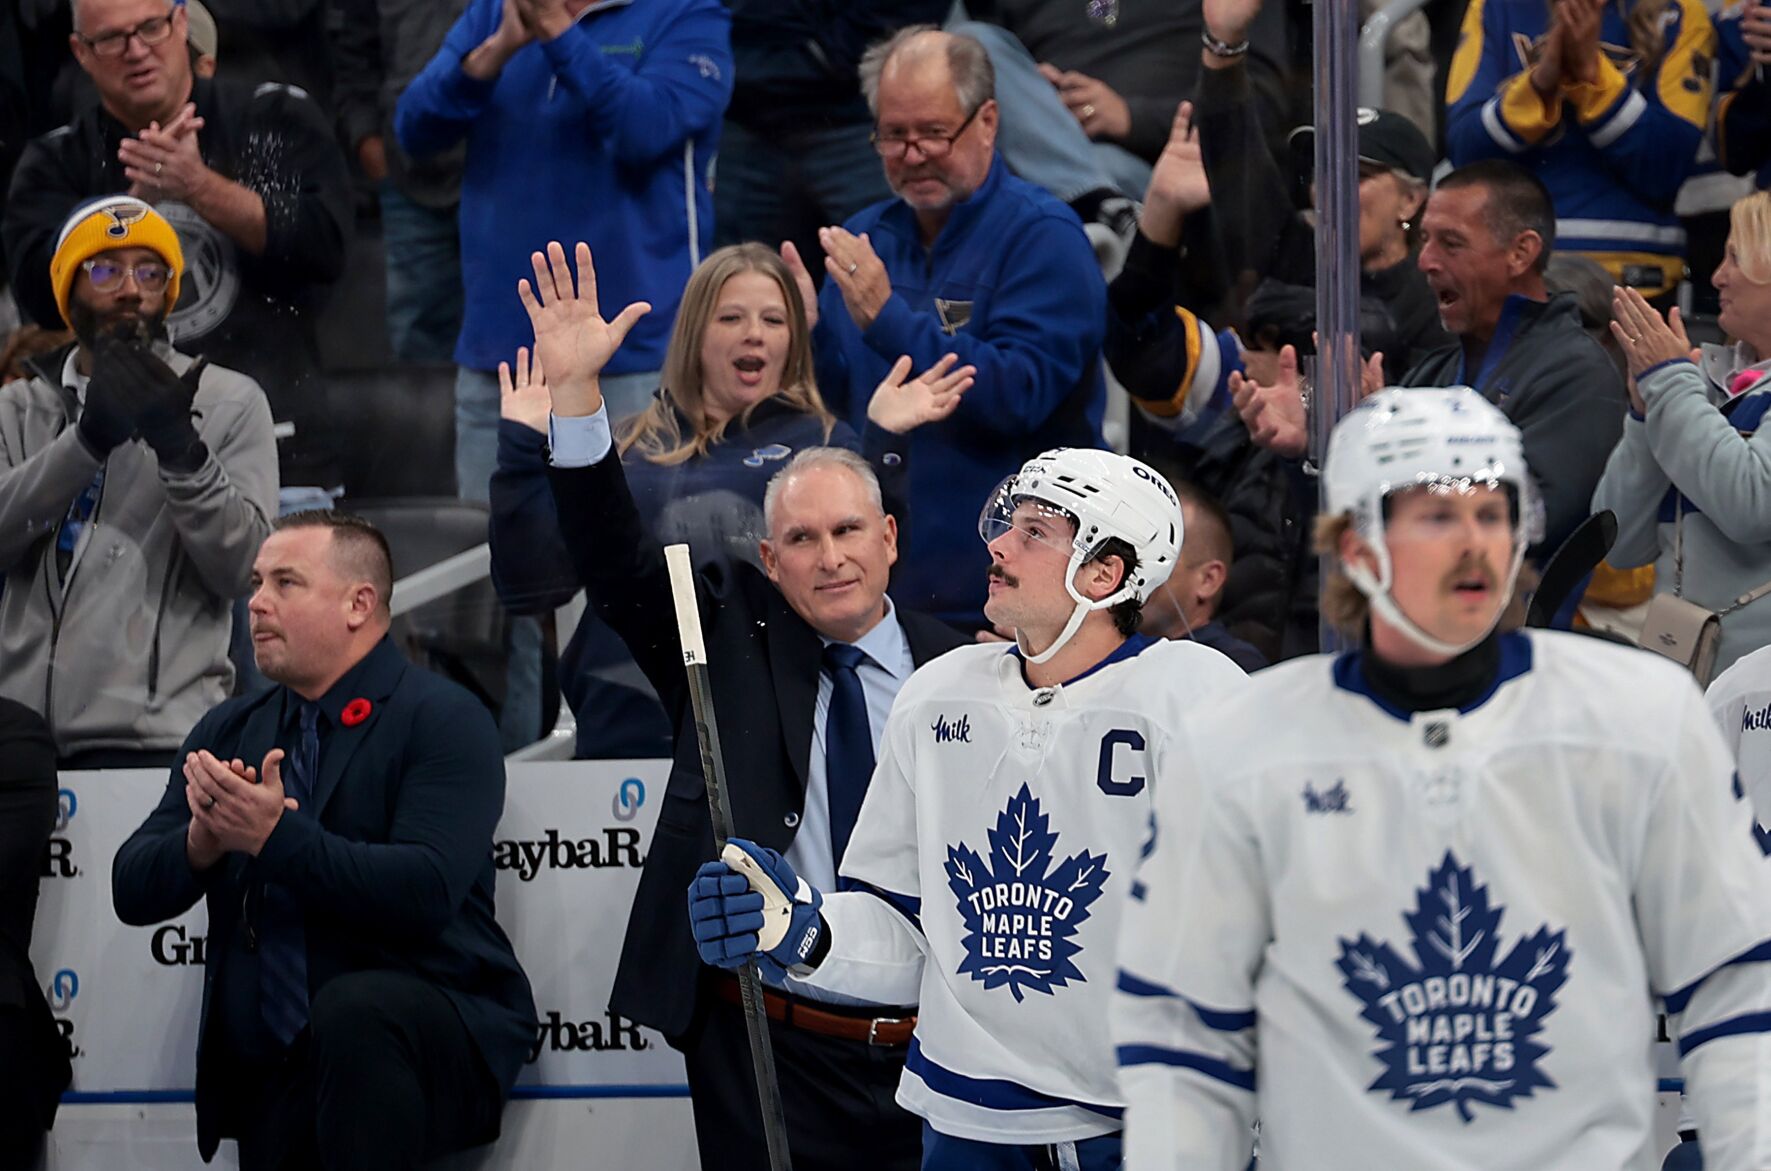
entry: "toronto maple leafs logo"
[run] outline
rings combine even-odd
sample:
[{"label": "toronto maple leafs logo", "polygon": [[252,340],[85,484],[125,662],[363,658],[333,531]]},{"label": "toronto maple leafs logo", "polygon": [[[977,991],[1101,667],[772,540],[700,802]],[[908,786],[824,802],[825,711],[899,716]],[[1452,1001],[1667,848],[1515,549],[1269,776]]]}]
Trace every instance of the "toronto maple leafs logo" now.
[{"label": "toronto maple leafs logo", "polygon": [[988,863],[964,843],[949,848],[945,869],[967,931],[962,941],[967,955],[957,968],[992,989],[1006,985],[1018,1003],[1028,988],[1051,995],[1055,987],[1086,980],[1074,961],[1081,947],[1073,938],[1109,876],[1105,855],[1080,852],[1053,866],[1053,851],[1059,837],[1024,783],[989,830],[990,859]]},{"label": "toronto maple leafs logo", "polygon": [[1557,1086],[1538,1066],[1551,1049],[1537,1039],[1566,979],[1570,954],[1563,932],[1543,927],[1519,940],[1497,963],[1503,907],[1490,905],[1486,888],[1449,851],[1417,896],[1415,911],[1403,916],[1412,933],[1413,962],[1387,944],[1363,934],[1355,941],[1342,940],[1338,964],[1346,989],[1365,1005],[1361,1016],[1375,1026],[1382,1043],[1373,1054],[1385,1068],[1368,1090],[1388,1090],[1393,1100],[1408,1100],[1412,1111],[1453,1103],[1465,1125],[1474,1121],[1473,1102],[1511,1109],[1514,1099]]}]

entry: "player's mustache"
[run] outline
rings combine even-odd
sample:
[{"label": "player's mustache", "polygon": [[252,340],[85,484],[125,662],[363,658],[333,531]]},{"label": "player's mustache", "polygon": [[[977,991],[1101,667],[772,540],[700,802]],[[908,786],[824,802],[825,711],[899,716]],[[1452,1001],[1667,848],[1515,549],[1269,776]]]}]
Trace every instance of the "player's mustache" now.
[{"label": "player's mustache", "polygon": [[998,580],[1008,587],[1015,587],[1019,585],[1018,579],[1008,574],[1000,565],[992,564],[987,571],[987,578]]},{"label": "player's mustache", "polygon": [[1453,586],[1460,581],[1479,577],[1487,588],[1493,589],[1498,583],[1498,575],[1489,562],[1486,556],[1466,554],[1446,579],[1448,587]]}]

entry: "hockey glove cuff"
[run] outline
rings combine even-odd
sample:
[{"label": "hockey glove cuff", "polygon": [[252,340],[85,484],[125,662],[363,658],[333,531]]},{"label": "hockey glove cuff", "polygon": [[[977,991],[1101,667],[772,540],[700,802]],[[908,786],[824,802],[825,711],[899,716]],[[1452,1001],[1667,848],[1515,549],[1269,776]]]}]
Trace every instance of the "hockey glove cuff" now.
[{"label": "hockey glove cuff", "polygon": [[754,957],[766,976],[777,981],[813,956],[826,930],[821,915],[822,894],[804,882],[780,854],[742,839],[730,839],[720,861],[703,864],[689,890],[690,925],[702,960],[710,965],[737,969]]}]

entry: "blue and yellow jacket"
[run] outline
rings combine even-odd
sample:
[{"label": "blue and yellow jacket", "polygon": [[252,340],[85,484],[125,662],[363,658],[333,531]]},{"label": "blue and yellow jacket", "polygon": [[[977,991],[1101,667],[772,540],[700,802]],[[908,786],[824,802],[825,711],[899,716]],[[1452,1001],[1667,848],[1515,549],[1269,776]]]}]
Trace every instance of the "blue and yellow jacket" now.
[{"label": "blue and yellow jacket", "polygon": [[1771,187],[1771,68],[1754,66],[1743,33],[1744,2],[1736,0],[1716,15],[1719,99],[1717,103],[1715,137],[1717,158],[1725,169],[1736,174],[1754,173],[1757,188]]},{"label": "blue and yellow jacket", "polygon": [[1665,52],[1651,70],[1631,47],[1626,14],[1640,0],[1610,0],[1602,13],[1599,77],[1591,84],[1564,83],[1560,93],[1546,102],[1532,86],[1529,73],[1549,29],[1551,5],[1545,0],[1470,0],[1447,83],[1447,149],[1457,166],[1483,158],[1508,158],[1531,169],[1549,188],[1557,214],[1557,248],[1595,259],[1619,281],[1650,295],[1672,289],[1684,275],[1685,234],[1672,210],[1677,191],[1693,169],[1709,112],[1715,34],[1702,0],[1671,0],[1662,18]]}]

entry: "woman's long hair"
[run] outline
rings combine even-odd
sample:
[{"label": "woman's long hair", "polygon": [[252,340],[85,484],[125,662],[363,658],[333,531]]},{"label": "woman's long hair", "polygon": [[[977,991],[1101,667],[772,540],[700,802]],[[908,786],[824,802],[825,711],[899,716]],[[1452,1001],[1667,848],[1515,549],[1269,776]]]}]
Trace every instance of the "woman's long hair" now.
[{"label": "woman's long hair", "polygon": [[1672,0],[1636,0],[1625,15],[1631,46],[1640,61],[1635,80],[1639,88],[1650,85],[1668,48],[1663,30],[1662,18]]},{"label": "woman's long hair", "polygon": [[[718,249],[697,267],[686,284],[664,361],[660,391],[649,407],[622,426],[618,449],[624,458],[631,449],[652,463],[674,465],[705,455],[722,437],[729,420],[711,421],[706,411],[701,354],[706,327],[715,312],[719,296],[728,280],[745,272],[759,272],[771,278],[781,290],[788,312],[789,341],[780,389],[774,397],[787,406],[819,418],[827,441],[836,421],[822,399],[815,383],[805,305],[793,276],[775,252],[759,243],[743,243]],[[689,421],[691,432],[684,436],[678,413]],[[746,423],[754,404],[738,417]]]}]

